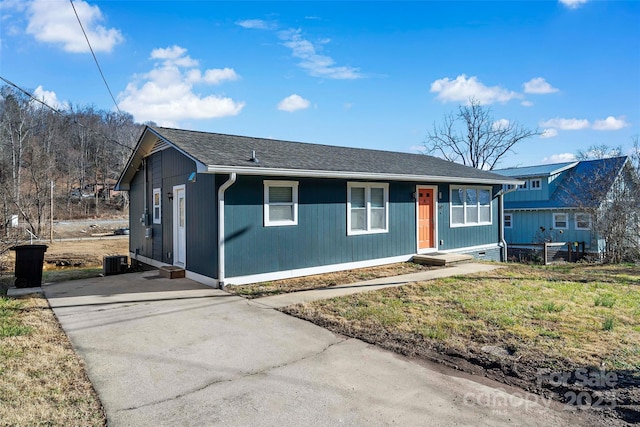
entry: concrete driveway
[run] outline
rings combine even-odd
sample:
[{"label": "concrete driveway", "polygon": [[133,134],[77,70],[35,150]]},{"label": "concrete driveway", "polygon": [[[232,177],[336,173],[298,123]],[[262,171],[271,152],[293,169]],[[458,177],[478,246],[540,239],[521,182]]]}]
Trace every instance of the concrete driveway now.
[{"label": "concrete driveway", "polygon": [[76,350],[87,364],[89,376],[105,408],[109,424],[114,426],[207,425],[243,426],[380,425],[496,426],[505,425],[577,425],[583,420],[558,405],[490,381],[479,382],[441,367],[418,363],[359,341],[334,334],[322,328],[268,308],[188,280],[158,278],[156,271],[55,284],[44,286],[46,296]]}]

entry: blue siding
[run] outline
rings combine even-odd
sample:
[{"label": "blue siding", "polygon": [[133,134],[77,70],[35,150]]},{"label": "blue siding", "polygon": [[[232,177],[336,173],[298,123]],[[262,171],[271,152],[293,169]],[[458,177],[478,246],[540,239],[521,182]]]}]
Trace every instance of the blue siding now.
[{"label": "blue siding", "polygon": [[[587,250],[594,244],[593,239],[595,239],[594,233],[590,230],[575,230],[575,212],[571,211],[559,211],[541,210],[539,211],[505,211],[512,214],[512,228],[505,228],[505,239],[508,244],[522,244],[541,243],[546,239],[550,239],[555,242],[572,242],[577,241],[586,243]],[[564,212],[568,213],[568,228],[564,230],[553,230],[553,213],[559,213]],[[544,227],[544,232],[540,228]]]},{"label": "blue siding", "polygon": [[389,233],[348,236],[346,227],[347,219],[346,203],[347,197],[347,180],[298,179],[299,189],[298,226],[263,227],[263,177],[241,177],[227,192],[225,216],[226,268],[229,277],[376,259],[416,253],[416,237],[415,204],[412,195],[416,185],[409,183],[389,183]]},{"label": "blue siding", "polygon": [[[492,203],[492,225],[486,225],[455,227],[450,226],[450,184],[441,184],[438,188],[439,193],[438,208],[438,236],[439,244],[438,249],[443,250],[452,250],[460,248],[493,244],[498,244],[500,218],[499,220],[498,198],[493,198]],[[493,187],[493,195],[495,196],[500,187]]]}]

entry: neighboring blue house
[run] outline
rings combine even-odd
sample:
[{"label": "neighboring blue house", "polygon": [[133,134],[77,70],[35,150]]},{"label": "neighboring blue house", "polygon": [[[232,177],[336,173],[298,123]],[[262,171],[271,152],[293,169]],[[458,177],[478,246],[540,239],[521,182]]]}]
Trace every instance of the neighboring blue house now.
[{"label": "neighboring blue house", "polygon": [[589,253],[597,253],[602,251],[604,243],[593,229],[594,214],[600,209],[610,196],[613,188],[628,179],[628,170],[631,166],[627,157],[617,157],[604,159],[495,170],[496,173],[525,181],[520,186],[505,185],[506,193],[504,197],[504,225],[505,239],[510,247],[525,247],[534,243],[551,242],[580,242],[580,247],[584,241],[584,250]]},{"label": "neighboring blue house", "polygon": [[130,254],[133,259],[155,266],[173,265],[185,268],[187,277],[212,286],[248,283],[405,261],[418,253],[448,252],[465,253],[491,260],[501,260],[505,256],[500,217],[503,184],[516,184],[520,181],[424,155],[310,144],[146,126],[116,187],[130,193]]}]

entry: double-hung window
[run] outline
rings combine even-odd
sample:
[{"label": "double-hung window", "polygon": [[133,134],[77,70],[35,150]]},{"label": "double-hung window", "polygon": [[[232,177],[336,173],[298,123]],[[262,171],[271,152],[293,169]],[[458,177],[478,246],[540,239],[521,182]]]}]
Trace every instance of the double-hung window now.
[{"label": "double-hung window", "polygon": [[586,213],[576,213],[575,216],[575,229],[578,230],[590,230],[591,228],[591,215]]},{"label": "double-hung window", "polygon": [[451,227],[461,226],[488,225],[492,223],[491,189],[482,187],[451,187]]},{"label": "double-hung window", "polygon": [[161,188],[154,188],[152,193],[153,201],[152,205],[153,211],[153,224],[161,224]]},{"label": "double-hung window", "polygon": [[388,184],[384,183],[373,183],[349,182],[347,188],[347,235],[363,234],[388,232]]},{"label": "double-hung window", "polygon": [[568,227],[568,214],[566,213],[553,213],[553,228],[556,229],[567,229]]},{"label": "double-hung window", "polygon": [[297,225],[298,221],[298,181],[276,181],[264,180],[264,226],[276,226]]}]

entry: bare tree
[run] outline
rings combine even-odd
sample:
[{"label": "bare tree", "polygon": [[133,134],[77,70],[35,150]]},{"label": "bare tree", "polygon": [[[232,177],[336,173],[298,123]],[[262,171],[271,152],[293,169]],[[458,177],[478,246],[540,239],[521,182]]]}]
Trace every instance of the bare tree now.
[{"label": "bare tree", "polygon": [[525,127],[514,121],[501,120],[497,121],[493,118],[491,109],[483,106],[476,99],[470,99],[469,105],[460,105],[457,114],[451,113],[444,116],[443,122],[439,125],[433,123],[433,130],[428,133],[427,139],[424,143],[427,153],[437,155],[447,160],[460,163],[479,169],[490,170],[494,169],[502,157],[510,151],[520,141],[533,136],[542,134],[538,129],[532,130]]},{"label": "bare tree", "polygon": [[584,150],[578,150],[575,155],[577,161],[590,160],[603,159],[617,157],[622,156],[622,149],[620,146],[616,147],[611,147],[605,144],[598,145],[591,145],[588,149]]},{"label": "bare tree", "polygon": [[[569,185],[563,188],[573,188],[573,192],[566,191],[561,197],[568,204],[576,208],[576,215],[589,215],[582,220],[586,222],[591,221],[591,229],[597,237],[605,242],[603,257],[604,262],[617,263],[625,261],[637,261],[640,257],[640,178],[638,171],[628,156],[597,159],[589,161],[589,167],[584,167],[581,172],[574,171],[567,178]],[[606,150],[595,151],[594,153],[616,153],[606,146]]]}]

